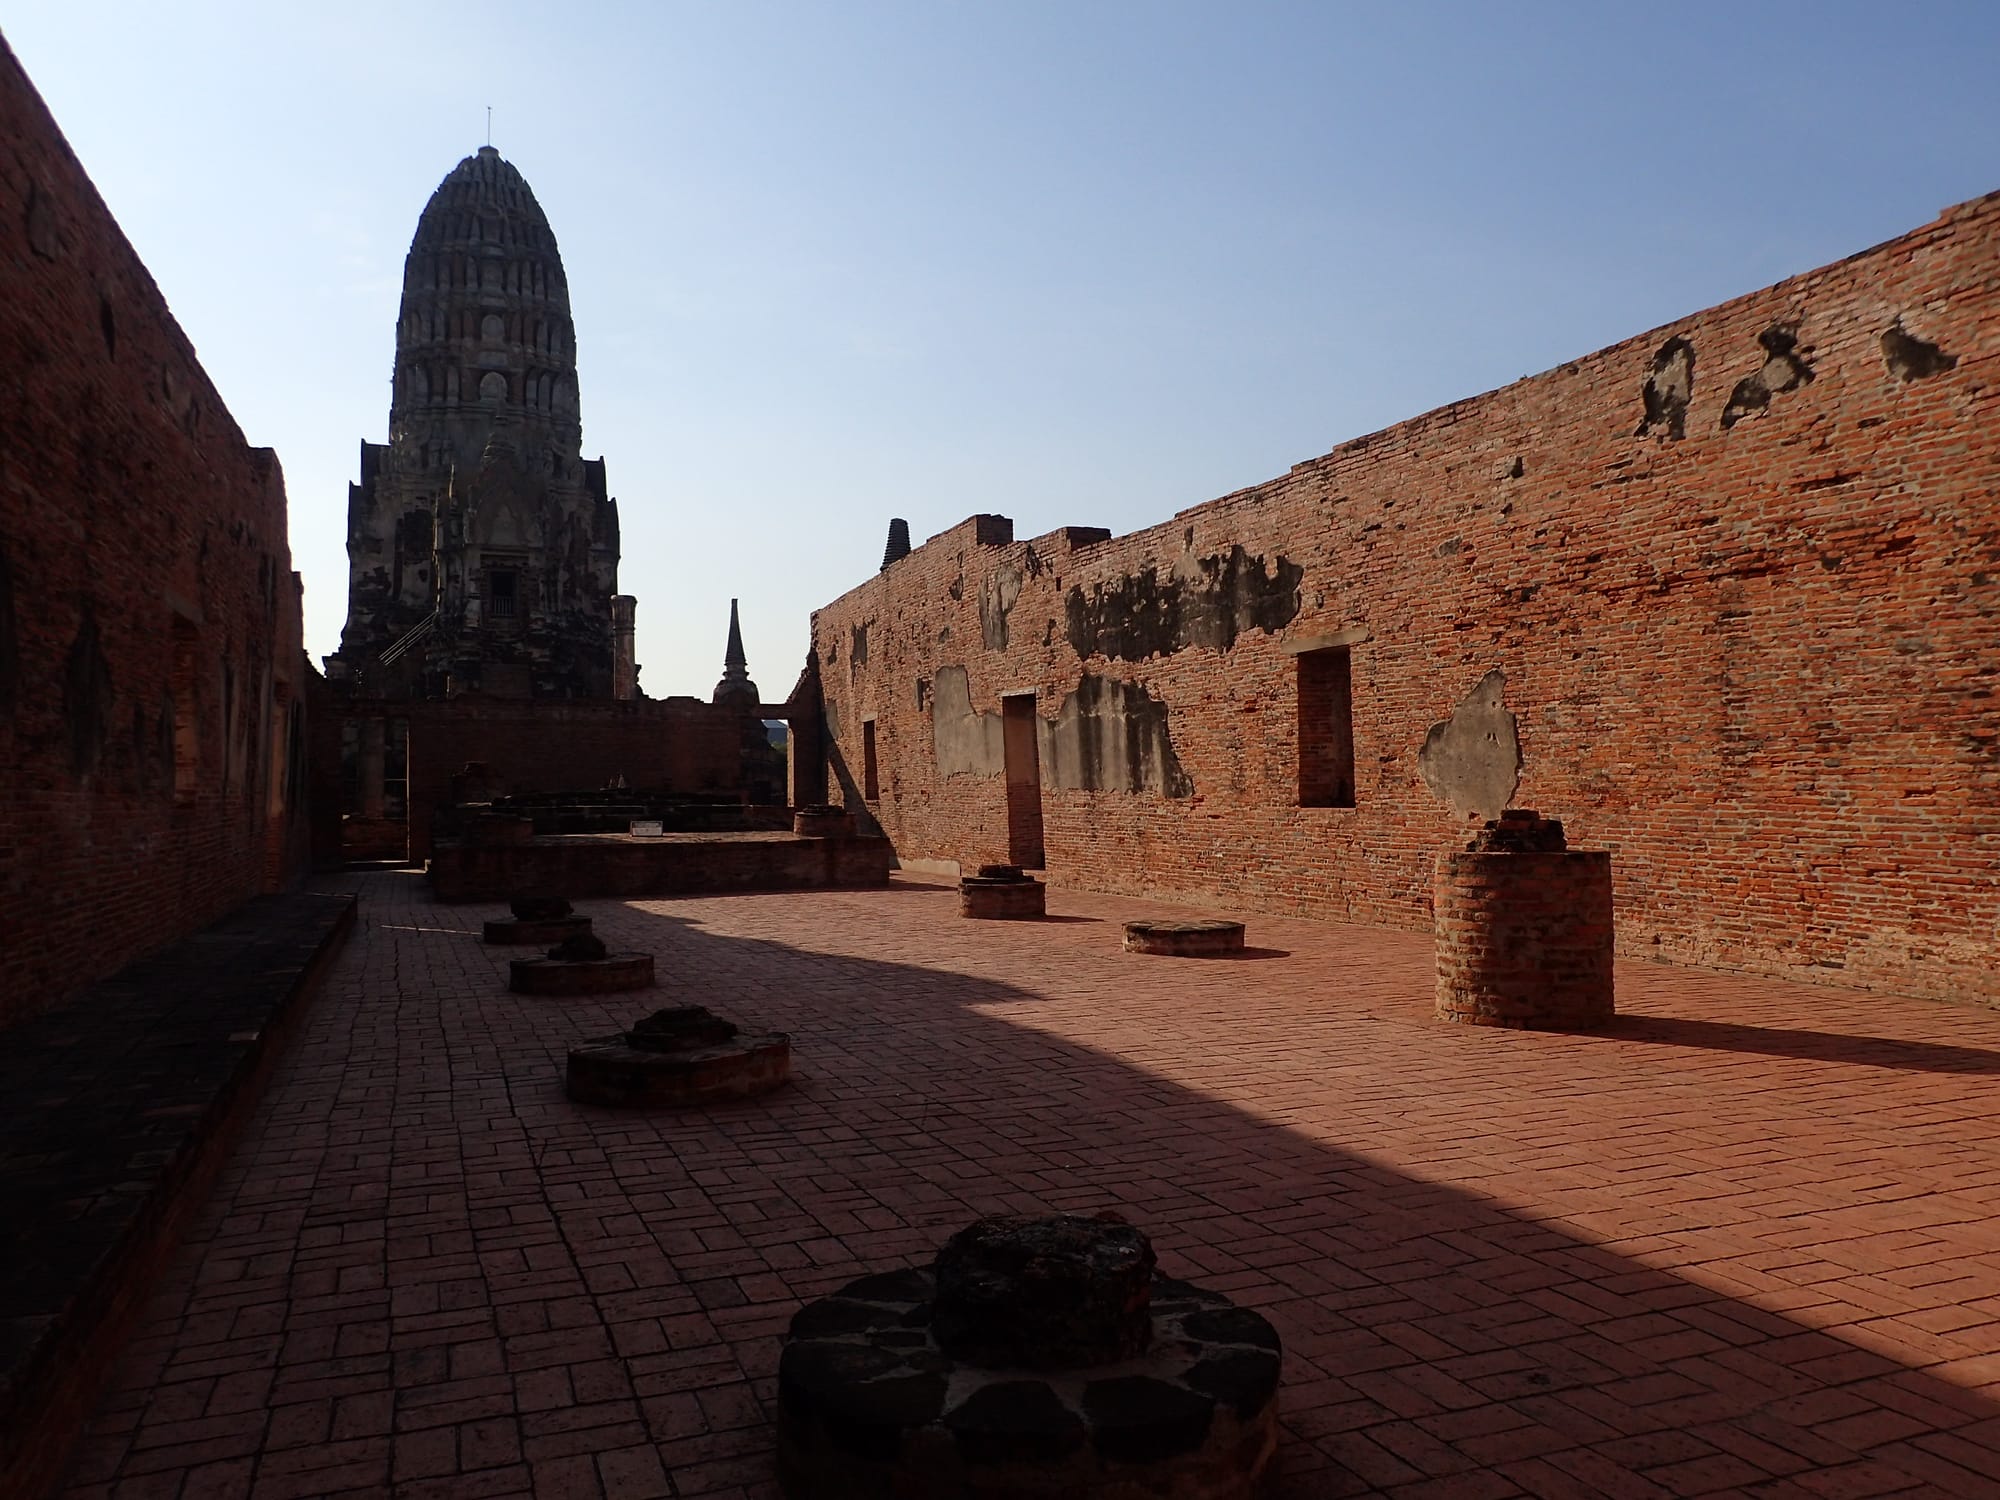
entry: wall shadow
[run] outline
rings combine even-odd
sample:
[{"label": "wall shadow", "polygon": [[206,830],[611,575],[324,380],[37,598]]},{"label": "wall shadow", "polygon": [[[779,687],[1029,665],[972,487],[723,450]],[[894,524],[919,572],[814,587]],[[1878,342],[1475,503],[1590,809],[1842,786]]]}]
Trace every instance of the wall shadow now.
[{"label": "wall shadow", "polygon": [[1942,1074],[2000,1074],[2000,1052],[1887,1038],[1786,1028],[1769,1028],[1696,1019],[1641,1015],[1623,1015],[1594,1034],[1622,1040],[1656,1042],[1677,1046]]},{"label": "wall shadow", "polygon": [[[1237,1015],[1225,980],[1208,1016],[1230,1041],[1198,1057],[1230,1068],[1232,1098],[1052,1032],[1034,1016],[1075,996],[953,971],[957,929],[869,930],[866,892],[787,896],[733,934],[711,932],[691,913],[590,901],[601,935],[652,951],[674,988],[746,1025],[792,1033],[797,1080],[762,1100],[694,1113],[637,1115],[570,1105],[550,1064],[567,1042],[684,997],[652,990],[568,1009],[532,1031],[507,1025],[506,996],[454,1000],[499,1064],[462,1087],[503,1089],[539,1160],[561,1161],[568,1185],[552,1203],[572,1244],[615,1221],[622,1255],[665,1263],[726,1333],[730,1370],[673,1351],[627,1361],[652,1439],[669,1469],[723,1465],[747,1493],[770,1494],[778,1335],[792,1308],[855,1275],[924,1261],[953,1229],[986,1212],[1119,1210],[1153,1235],[1165,1269],[1216,1285],[1269,1316],[1285,1338],[1284,1439],[1270,1500],[1308,1500],[1451,1482],[1468,1494],[1902,1493],[1987,1494],[2000,1402],[1670,1268],[1687,1249],[1660,1235],[1650,1264],[1472,1191],[1391,1168],[1236,1105],[1244,1087],[1265,1106],[1285,1076],[1249,1077],[1272,1048],[1307,1060],[1360,1017],[1329,1017],[1326,1030]],[[1774,1042],[1755,1028],[1634,1018],[1614,1035],[1779,1047],[1858,1046],[1857,1061],[1967,1050],[1781,1033]],[[669,1413],[745,1376],[758,1413],[725,1435],[690,1431]],[[464,942],[463,937],[402,928],[404,943]],[[909,949],[898,957],[836,949],[877,941]],[[1970,1071],[1971,1054],[1930,1059],[1934,1071]],[[1485,1041],[1440,1027],[1437,1051]],[[767,1308],[743,1307],[746,1285],[762,1286]]]}]

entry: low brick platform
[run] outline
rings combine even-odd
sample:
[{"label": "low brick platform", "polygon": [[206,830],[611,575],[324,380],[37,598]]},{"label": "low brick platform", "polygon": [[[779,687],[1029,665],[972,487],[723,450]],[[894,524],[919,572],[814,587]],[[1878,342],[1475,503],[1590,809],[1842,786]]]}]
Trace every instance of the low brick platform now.
[{"label": "low brick platform", "polygon": [[1157,956],[1214,957],[1239,955],[1243,952],[1245,927],[1240,921],[1197,920],[1154,920],[1132,921],[1124,924],[1123,946],[1126,951]]},{"label": "low brick platform", "polygon": [[120,1340],[127,1315],[151,1294],[156,1271],[188,1212],[199,1207],[301,1003],[354,925],[355,897],[295,892],[253,900],[212,926],[100,983],[67,1003],[0,1034],[0,1496],[36,1496],[54,1481]]},{"label": "low brick platform", "polygon": [[620,1108],[691,1107],[751,1097],[781,1087],[790,1076],[790,1041],[784,1032],[742,1034],[714,1044],[670,1052],[633,1047],[624,1033],[589,1040],[569,1049],[566,1072],[566,1093],[576,1102]]},{"label": "low brick platform", "polygon": [[892,853],[888,840],[877,837],[804,837],[782,831],[634,836],[627,834],[589,834],[536,837],[512,843],[441,842],[432,853],[428,870],[435,898],[447,902],[504,900],[514,891],[531,888],[560,889],[574,898],[629,898],[748,890],[880,886],[889,880]]},{"label": "low brick platform", "polygon": [[982,866],[977,874],[962,877],[959,886],[960,916],[977,919],[1034,919],[1046,916],[1047,887],[1014,866]]}]

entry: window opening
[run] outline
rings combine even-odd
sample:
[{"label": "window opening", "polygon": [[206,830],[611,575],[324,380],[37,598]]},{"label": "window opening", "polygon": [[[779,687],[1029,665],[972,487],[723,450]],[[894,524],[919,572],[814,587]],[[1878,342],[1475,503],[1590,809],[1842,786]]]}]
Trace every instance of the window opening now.
[{"label": "window opening", "polygon": [[176,617],[173,624],[170,692],[173,706],[174,792],[176,805],[187,806],[194,804],[199,788],[199,728],[197,694],[198,637],[194,626]]},{"label": "window opening", "polygon": [[1298,744],[1298,804],[1303,807],[1354,807],[1356,803],[1350,648],[1343,646],[1301,653],[1297,658]]},{"label": "window opening", "polygon": [[510,570],[496,570],[489,574],[487,594],[488,612],[492,619],[513,619],[517,617],[518,605],[517,574]]}]

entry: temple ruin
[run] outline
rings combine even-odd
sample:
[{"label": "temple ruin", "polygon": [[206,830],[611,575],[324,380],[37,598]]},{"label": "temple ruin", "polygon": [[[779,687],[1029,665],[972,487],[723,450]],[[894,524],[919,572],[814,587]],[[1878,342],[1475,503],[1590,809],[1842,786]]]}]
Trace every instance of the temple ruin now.
[{"label": "temple ruin", "polygon": [[614,624],[628,647],[635,602],[618,594],[618,504],[608,493],[604,459],[583,459],[574,325],[563,264],[553,231],[525,178],[488,145],[447,174],[421,214],[407,257],[397,322],[388,443],[362,442],[359,482],[350,486],[348,504],[349,604],[340,649],[326,660],[328,678],[373,698],[443,698],[469,692],[510,699],[633,698],[637,667],[614,668]]}]

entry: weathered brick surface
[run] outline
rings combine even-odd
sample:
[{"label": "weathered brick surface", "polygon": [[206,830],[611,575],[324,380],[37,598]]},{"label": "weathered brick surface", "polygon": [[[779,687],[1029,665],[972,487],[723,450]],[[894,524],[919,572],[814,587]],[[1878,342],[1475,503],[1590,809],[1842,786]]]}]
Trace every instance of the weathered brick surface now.
[{"label": "weathered brick surface", "polygon": [[247,446],[153,283],[13,57],[0,45],[0,1025],[30,1014],[291,877],[304,859],[303,706],[308,672],[301,644],[299,580],[290,567],[283,482],[273,453]]},{"label": "weathered brick surface", "polygon": [[[1003,695],[1036,694],[1048,872],[1057,883],[1427,927],[1434,855],[1461,839],[1465,812],[1432,791],[1420,759],[1427,736],[1497,668],[1522,749],[1518,797],[1567,820],[1575,843],[1612,853],[1623,953],[1911,992],[1999,1000],[2000,725],[1992,648],[2000,600],[2000,195],[1961,205],[1902,238],[1501,389],[1351,442],[1278,478],[1114,541],[1077,527],[1017,543],[1001,517],[973,517],[816,613],[813,646],[826,703],[831,790],[860,807],[863,721],[873,719],[881,797],[869,806],[905,859],[1009,859],[1008,790],[1000,750]],[[1299,651],[1350,649],[1356,806],[1300,806]],[[1073,694],[1101,726],[1064,752],[1064,704]],[[1325,745],[1307,780],[1334,780]],[[1329,694],[1307,684],[1311,712],[1325,714]]]}]

